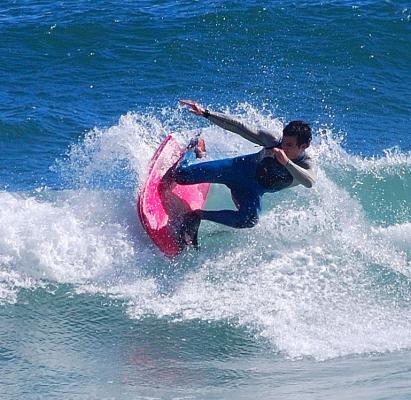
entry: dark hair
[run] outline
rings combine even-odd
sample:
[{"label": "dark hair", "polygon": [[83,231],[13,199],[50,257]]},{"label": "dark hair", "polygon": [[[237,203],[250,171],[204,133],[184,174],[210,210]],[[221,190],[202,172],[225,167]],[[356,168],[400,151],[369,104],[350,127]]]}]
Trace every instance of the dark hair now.
[{"label": "dark hair", "polygon": [[303,121],[296,120],[298,121],[292,121],[287,124],[283,130],[283,136],[293,136],[297,137],[297,143],[299,146],[303,144],[310,144],[312,138],[311,129],[309,125]]}]

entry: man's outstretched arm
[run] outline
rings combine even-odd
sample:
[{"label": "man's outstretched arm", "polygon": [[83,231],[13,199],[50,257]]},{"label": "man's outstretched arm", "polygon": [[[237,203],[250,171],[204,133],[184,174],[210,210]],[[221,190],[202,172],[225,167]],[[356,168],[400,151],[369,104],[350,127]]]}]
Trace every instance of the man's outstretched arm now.
[{"label": "man's outstretched arm", "polygon": [[269,148],[279,145],[280,141],[272,132],[264,129],[257,129],[228,115],[221,113],[207,110],[197,103],[191,100],[180,100],[180,104],[186,105],[190,107],[189,111],[197,115],[205,117],[215,124],[226,130],[239,134],[242,137],[258,145]]}]

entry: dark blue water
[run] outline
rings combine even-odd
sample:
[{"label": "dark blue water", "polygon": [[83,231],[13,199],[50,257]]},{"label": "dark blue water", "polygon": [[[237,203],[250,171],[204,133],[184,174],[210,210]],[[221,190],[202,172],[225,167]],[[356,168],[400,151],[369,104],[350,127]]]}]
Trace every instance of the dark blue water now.
[{"label": "dark blue water", "polygon": [[[206,3],[190,1],[5,1],[0,5],[0,369],[0,393],[5,398],[173,398],[186,395],[192,398],[408,398],[411,342],[411,263],[411,138],[409,134],[411,70],[411,6],[405,1],[256,2],[212,1]],[[319,182],[313,190],[298,189],[267,197],[262,222],[252,231],[233,231],[205,224],[201,231],[202,250],[170,262],[156,252],[141,229],[135,213],[135,198],[154,150],[169,131],[184,142],[195,129],[202,129],[211,158],[229,156],[257,150],[239,138],[209,125],[177,106],[180,98],[193,98],[214,110],[228,111],[251,123],[279,130],[284,122],[301,118],[310,122],[316,135],[311,150],[319,165]],[[217,187],[211,192],[209,208],[229,206],[229,194]]]},{"label": "dark blue water", "polygon": [[410,143],[406,135],[411,106],[407,100],[411,55],[407,49],[410,37],[409,13],[404,2],[333,2],[329,4],[314,2],[296,4],[285,1],[264,7],[256,3],[214,2],[203,4],[184,2],[157,4],[153,2],[124,2],[120,5],[109,2],[18,2],[5,2],[1,15],[1,107],[2,141],[7,169],[2,166],[1,184],[21,189],[39,181],[58,183],[47,171],[50,164],[76,139],[94,126],[111,126],[123,114],[131,110],[145,113],[149,108],[174,107],[180,97],[192,97],[217,108],[246,101],[260,108],[266,107],[284,119],[305,118],[317,126],[325,124],[346,135],[349,149],[356,153],[380,154],[383,149],[397,145],[409,151]]}]

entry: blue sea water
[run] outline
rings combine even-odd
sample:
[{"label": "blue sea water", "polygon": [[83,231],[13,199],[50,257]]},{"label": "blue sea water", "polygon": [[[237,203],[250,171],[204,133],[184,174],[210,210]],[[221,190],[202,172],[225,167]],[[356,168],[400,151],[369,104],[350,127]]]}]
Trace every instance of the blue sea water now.
[{"label": "blue sea water", "polygon": [[[0,397],[6,399],[221,399],[277,398],[282,399],[409,399],[411,395],[411,152],[409,88],[411,84],[411,6],[406,1],[208,1],[98,1],[4,0],[0,9]],[[180,98],[194,98],[211,109],[229,112],[248,122],[280,131],[286,121],[303,118],[311,123],[316,136],[310,150],[319,165],[318,182],[312,190],[298,188],[265,197],[262,220],[253,230],[233,230],[208,223],[202,223],[200,252],[186,252],[171,262],[160,255],[148,240],[137,219],[134,202],[153,152],[167,133],[172,132],[183,142],[198,130],[205,136],[210,159],[257,151],[252,144],[193,116],[177,105]],[[208,208],[232,207],[227,189],[215,186],[210,195]]]}]

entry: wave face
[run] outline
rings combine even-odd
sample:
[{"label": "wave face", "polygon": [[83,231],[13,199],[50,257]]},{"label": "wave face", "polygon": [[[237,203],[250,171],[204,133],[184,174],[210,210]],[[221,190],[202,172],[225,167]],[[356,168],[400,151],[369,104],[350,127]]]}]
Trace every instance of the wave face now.
[{"label": "wave face", "polygon": [[[197,320],[213,323],[228,323],[247,331],[269,344],[271,349],[292,358],[311,357],[321,360],[345,355],[392,351],[411,348],[411,206],[409,201],[411,153],[396,148],[374,157],[348,154],[342,145],[340,136],[331,130],[321,130],[310,150],[319,164],[318,183],[313,189],[298,188],[265,196],[263,216],[258,226],[249,230],[233,230],[205,222],[201,226],[201,251],[185,253],[173,261],[164,259],[150,243],[138,222],[135,209],[135,196],[144,177],[150,157],[167,132],[174,131],[177,138],[184,143],[193,133],[185,111],[164,109],[160,115],[129,113],[121,117],[118,123],[108,128],[92,130],[70,147],[66,156],[55,162],[52,169],[64,188],[57,190],[44,186],[28,191],[0,191],[0,302],[4,304],[18,303],[21,290],[50,290],[50,283],[69,286],[78,294],[98,295],[123,301],[130,319],[143,320],[149,317],[165,318],[176,323]],[[207,143],[209,155],[216,158],[257,150],[242,139],[214,127],[201,128]],[[264,125],[280,133],[283,123],[267,111],[243,103],[227,110],[249,122]],[[229,193],[225,188],[215,185],[207,207],[212,209],[230,205]]]}]

